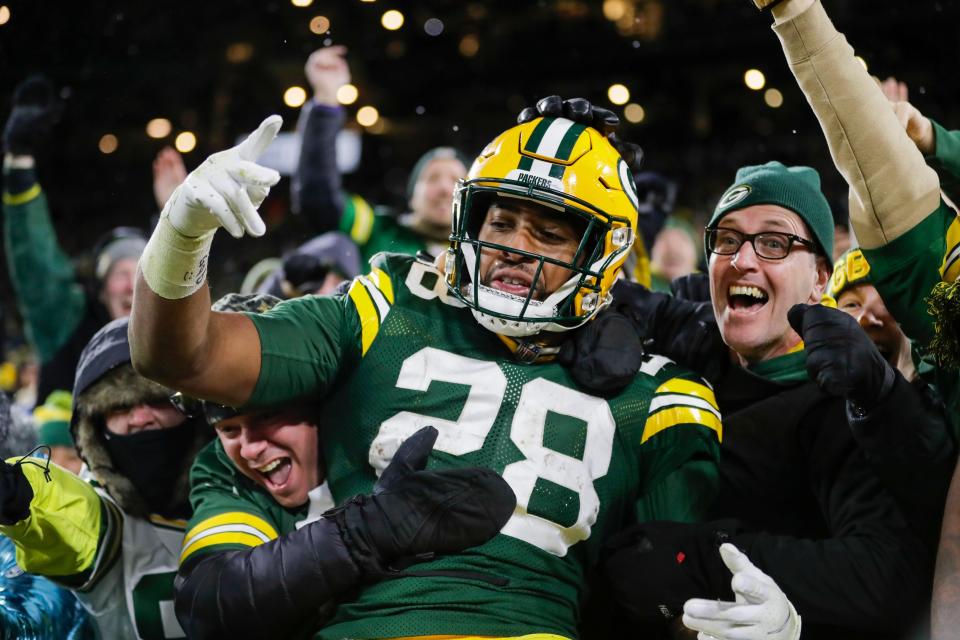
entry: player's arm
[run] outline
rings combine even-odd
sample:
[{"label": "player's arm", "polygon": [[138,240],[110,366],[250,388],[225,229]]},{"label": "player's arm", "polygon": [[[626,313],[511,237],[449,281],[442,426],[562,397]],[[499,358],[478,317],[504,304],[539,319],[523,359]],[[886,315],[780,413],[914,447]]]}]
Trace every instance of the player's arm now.
[{"label": "player's arm", "polygon": [[[699,377],[679,370],[676,365],[669,363],[665,367],[652,397],[642,433],[638,457],[643,475],[640,484],[641,489],[636,506],[636,521],[669,520],[683,522],[695,522],[703,520],[715,498],[719,482],[718,462],[722,435],[721,417],[712,388]],[[654,356],[646,361],[645,368],[657,360],[661,356]]]},{"label": "player's arm", "polygon": [[73,474],[45,460],[29,458],[19,464],[0,461],[0,531],[15,542],[18,565],[26,571],[45,576],[78,591],[89,591],[107,574],[119,556],[123,522],[121,513],[113,504],[99,496],[89,484]]},{"label": "player's arm", "polygon": [[246,234],[261,236],[266,229],[256,209],[279,178],[275,171],[257,165],[254,161],[276,136],[282,122],[278,116],[271,116],[253,133],[237,147],[215,154],[202,163],[171,196],[141,258],[130,325],[131,361],[141,374],[193,395],[236,406],[243,405],[252,393],[260,371],[260,345],[257,332],[246,315],[212,313],[206,279],[210,247],[215,231],[222,226],[236,238]]}]

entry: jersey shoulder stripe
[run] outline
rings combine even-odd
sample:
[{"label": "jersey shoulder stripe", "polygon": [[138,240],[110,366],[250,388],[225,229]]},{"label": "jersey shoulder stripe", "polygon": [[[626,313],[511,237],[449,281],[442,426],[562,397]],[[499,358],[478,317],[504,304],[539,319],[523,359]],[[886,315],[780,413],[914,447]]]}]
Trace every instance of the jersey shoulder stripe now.
[{"label": "jersey shoulder stripe", "polygon": [[645,442],[655,435],[675,426],[686,425],[699,425],[715,432],[718,440],[722,440],[722,429],[721,414],[712,387],[704,380],[691,373],[684,371],[673,362],[661,357],[658,362],[660,366],[655,374],[658,384],[651,399],[641,441]]},{"label": "jersey shoulder stripe", "polygon": [[255,515],[245,512],[233,511],[219,514],[206,519],[195,525],[185,536],[180,557],[181,564],[194,552],[214,545],[227,544],[236,544],[252,547],[277,538],[278,534],[276,530],[270,523]]},{"label": "jersey shoulder stripe", "polygon": [[394,256],[384,253],[377,253],[370,260],[371,270],[368,274],[356,277],[348,289],[348,296],[356,310],[361,329],[361,355],[365,356],[372,345],[395,300],[396,287],[394,282],[396,266],[402,267],[404,257],[408,263],[414,259],[409,256]]}]

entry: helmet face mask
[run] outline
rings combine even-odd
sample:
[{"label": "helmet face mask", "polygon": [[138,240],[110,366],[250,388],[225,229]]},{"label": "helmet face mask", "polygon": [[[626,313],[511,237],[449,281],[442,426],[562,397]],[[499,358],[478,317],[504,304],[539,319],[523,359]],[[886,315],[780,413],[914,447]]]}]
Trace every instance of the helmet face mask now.
[{"label": "helmet face mask", "polygon": [[[615,150],[599,132],[560,118],[541,118],[510,129],[492,142],[477,159],[465,180],[459,183],[454,199],[453,230],[445,264],[445,276],[450,294],[470,308],[481,325],[497,334],[514,337],[529,336],[544,331],[562,332],[581,326],[610,302],[609,292],[634,241],[637,219],[636,198],[631,175]],[[578,244],[571,260],[530,252],[479,238],[491,203],[515,198],[552,213],[577,229]],[[526,296],[515,295],[482,284],[481,256],[485,253],[511,254],[533,265],[533,279]],[[536,300],[537,285],[546,266],[564,268],[571,276],[552,291],[547,291],[543,300]],[[543,142],[552,134],[562,142],[544,153]]]}]

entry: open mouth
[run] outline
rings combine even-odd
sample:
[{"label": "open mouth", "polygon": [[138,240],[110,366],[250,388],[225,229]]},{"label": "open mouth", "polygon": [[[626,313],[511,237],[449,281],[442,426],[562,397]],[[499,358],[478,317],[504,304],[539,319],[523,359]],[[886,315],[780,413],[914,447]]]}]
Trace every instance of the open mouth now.
[{"label": "open mouth", "polygon": [[290,457],[281,457],[259,467],[252,468],[264,482],[264,483],[269,490],[278,490],[283,488],[289,481],[292,469],[292,463]]},{"label": "open mouth", "polygon": [[727,304],[730,309],[735,312],[747,314],[757,313],[769,300],[769,294],[759,287],[752,285],[731,285],[728,290]]},{"label": "open mouth", "polygon": [[489,285],[490,287],[525,299],[530,293],[533,282],[532,277],[524,271],[516,269],[498,269],[493,275]]}]

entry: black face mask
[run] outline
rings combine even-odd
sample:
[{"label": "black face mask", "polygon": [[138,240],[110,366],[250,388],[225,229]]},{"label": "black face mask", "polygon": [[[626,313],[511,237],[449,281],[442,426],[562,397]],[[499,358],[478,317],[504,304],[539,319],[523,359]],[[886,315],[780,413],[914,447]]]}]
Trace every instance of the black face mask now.
[{"label": "black face mask", "polygon": [[188,511],[187,504],[172,504],[179,478],[191,462],[192,446],[195,435],[194,420],[187,420],[181,426],[143,431],[129,435],[117,435],[104,431],[106,448],[116,469],[130,480],[146,502],[151,511],[163,515],[186,515]]}]

